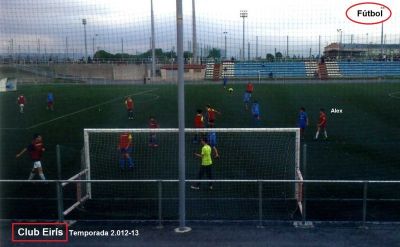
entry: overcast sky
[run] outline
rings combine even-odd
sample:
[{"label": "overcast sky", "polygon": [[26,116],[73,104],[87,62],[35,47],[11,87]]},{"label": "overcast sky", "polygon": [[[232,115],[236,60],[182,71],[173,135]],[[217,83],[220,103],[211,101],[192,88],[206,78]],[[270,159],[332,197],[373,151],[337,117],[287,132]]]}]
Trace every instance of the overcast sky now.
[{"label": "overcast sky", "polygon": [[[340,36],[336,29],[342,29],[343,42],[351,42],[351,34],[354,42],[362,43],[369,42],[380,42],[381,25],[362,25],[351,22],[345,16],[346,9],[352,5],[362,1],[336,0],[282,0],[278,1],[256,0],[236,1],[230,0],[196,0],[197,33],[199,46],[203,48],[209,46],[224,49],[224,36],[223,32],[227,31],[227,44],[228,56],[234,56],[239,54],[242,41],[242,20],[239,16],[239,11],[244,9],[249,12],[246,21],[246,43],[250,43],[252,56],[257,51],[259,55],[277,49],[282,51],[286,49],[287,36],[289,36],[289,54],[305,54],[311,47],[313,55],[319,52],[319,36],[321,36],[321,48],[329,43],[338,41]],[[148,50],[150,42],[150,0],[0,0],[0,53],[9,53],[12,40],[14,52],[38,52],[40,45],[40,52],[55,53],[72,52],[83,53],[84,41],[82,18],[87,18],[87,31],[88,53],[92,53],[93,47],[113,52],[121,52],[123,42],[124,52],[134,53]],[[156,46],[169,50],[176,47],[175,0],[154,0],[154,7],[156,31]],[[400,19],[398,15],[400,8],[400,1],[379,1],[391,8],[393,16],[383,25],[387,43],[400,43]],[[192,0],[183,0],[184,13],[185,49],[189,49],[191,37],[191,16]]]}]

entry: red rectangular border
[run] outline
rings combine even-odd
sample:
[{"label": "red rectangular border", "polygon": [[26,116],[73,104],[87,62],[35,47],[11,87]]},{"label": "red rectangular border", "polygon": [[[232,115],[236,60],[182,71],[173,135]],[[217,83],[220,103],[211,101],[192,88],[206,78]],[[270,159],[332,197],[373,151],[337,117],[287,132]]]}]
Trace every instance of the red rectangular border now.
[{"label": "red rectangular border", "polygon": [[[30,222],[19,222],[17,223],[12,223],[12,238],[11,242],[14,243],[66,243],[69,241],[68,234],[68,224],[66,223],[48,222],[50,223],[40,222],[36,223]],[[66,233],[66,239],[64,240],[15,240],[14,237],[14,226],[18,225],[16,226],[21,225],[65,225]]]}]

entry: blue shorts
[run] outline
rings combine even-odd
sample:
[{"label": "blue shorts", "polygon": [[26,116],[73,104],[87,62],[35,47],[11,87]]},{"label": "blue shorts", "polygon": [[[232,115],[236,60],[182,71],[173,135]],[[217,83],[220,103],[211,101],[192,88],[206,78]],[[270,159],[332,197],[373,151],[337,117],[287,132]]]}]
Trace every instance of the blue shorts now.
[{"label": "blue shorts", "polygon": [[246,104],[247,103],[249,102],[251,97],[251,93],[245,92],[243,100]]},{"label": "blue shorts", "polygon": [[305,129],[306,128],[306,124],[300,124],[299,127],[301,129]]},{"label": "blue shorts", "polygon": [[125,154],[128,153],[128,154],[132,152],[132,147],[128,147],[130,148],[120,148],[120,150],[121,154]]},{"label": "blue shorts", "polygon": [[216,136],[214,135],[210,135],[209,138],[209,143],[212,148],[216,146],[217,144]]}]

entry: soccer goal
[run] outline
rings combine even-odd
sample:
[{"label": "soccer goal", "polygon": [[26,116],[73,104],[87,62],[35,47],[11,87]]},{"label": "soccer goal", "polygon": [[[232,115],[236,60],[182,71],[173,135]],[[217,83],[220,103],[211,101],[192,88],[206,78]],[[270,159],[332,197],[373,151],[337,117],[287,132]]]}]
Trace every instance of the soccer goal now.
[{"label": "soccer goal", "polygon": [[[246,204],[257,205],[256,201],[259,196],[259,186],[262,185],[262,196],[264,200],[287,203],[289,201],[301,209],[301,183],[290,183],[282,182],[272,183],[268,180],[302,180],[300,169],[300,133],[298,128],[217,128],[213,129],[185,129],[185,152],[188,215],[194,219],[202,218],[204,214],[214,218],[213,214],[196,212],[196,207],[204,203],[202,210],[216,202],[221,211],[226,211],[221,205],[233,202],[242,205],[233,210],[232,214],[244,214],[240,208],[247,208]],[[116,182],[101,183],[101,182],[86,183],[86,191],[90,201],[96,201],[96,206],[101,211],[121,212],[121,216],[134,213],[136,217],[150,218],[155,215],[157,196],[159,192],[156,181],[163,183],[163,202],[165,206],[164,213],[174,218],[177,212],[178,192],[178,129],[84,129],[84,160],[86,177],[90,180],[112,180]],[[194,153],[201,153],[201,140],[210,140],[213,132],[216,138],[215,146],[219,155],[218,159],[214,149],[212,150],[213,164],[213,170],[212,179],[219,181],[213,183],[213,194],[201,189],[197,195],[190,187],[198,177],[198,173],[201,161]],[[129,152],[129,159],[121,149],[121,137],[125,134],[131,135],[132,148]],[[134,183],[118,182],[118,180],[124,180],[137,181]],[[200,188],[206,188],[206,182],[200,184]]]}]

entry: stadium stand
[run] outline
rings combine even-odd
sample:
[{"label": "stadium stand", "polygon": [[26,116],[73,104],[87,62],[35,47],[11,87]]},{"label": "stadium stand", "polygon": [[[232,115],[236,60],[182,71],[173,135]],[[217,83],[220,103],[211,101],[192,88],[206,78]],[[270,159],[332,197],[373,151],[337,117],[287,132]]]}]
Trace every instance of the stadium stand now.
[{"label": "stadium stand", "polygon": [[400,62],[396,61],[395,62],[387,61],[367,61],[363,62],[338,62],[338,66],[341,74],[345,77],[379,77],[396,76],[400,76]]},{"label": "stadium stand", "polygon": [[329,62],[325,62],[327,71],[328,78],[337,78],[342,77],[342,73],[341,75],[338,64],[336,61],[333,61]]},{"label": "stadium stand", "polygon": [[235,77],[240,78],[251,78],[258,77],[260,73],[267,75],[271,73],[274,78],[307,78],[305,64],[304,62],[276,62],[272,63],[254,62],[239,62],[235,64],[234,73]]},{"label": "stadium stand", "polygon": [[213,78],[214,66],[215,63],[213,62],[208,62],[206,65],[205,79],[211,79]]},{"label": "stadium stand", "polygon": [[299,62],[275,62],[271,63],[265,62],[238,62],[226,61],[221,64],[217,64],[213,62],[207,63],[206,70],[205,79],[211,79],[215,80],[222,79],[223,77],[243,79],[244,78],[257,78],[261,76],[263,78],[271,77],[276,78],[305,78],[316,77],[316,72],[319,79],[338,78],[345,77],[377,77],[400,76],[400,61],[384,61],[344,62],[328,61],[322,64],[315,61]]},{"label": "stadium stand", "polygon": [[317,63],[318,62],[312,61],[308,61],[304,63],[306,64],[305,65],[306,73],[307,77],[313,77],[315,76],[315,72],[318,70]]},{"label": "stadium stand", "polygon": [[225,61],[224,63],[223,61],[222,68],[222,77],[233,78],[234,76],[234,62],[229,61]]}]

